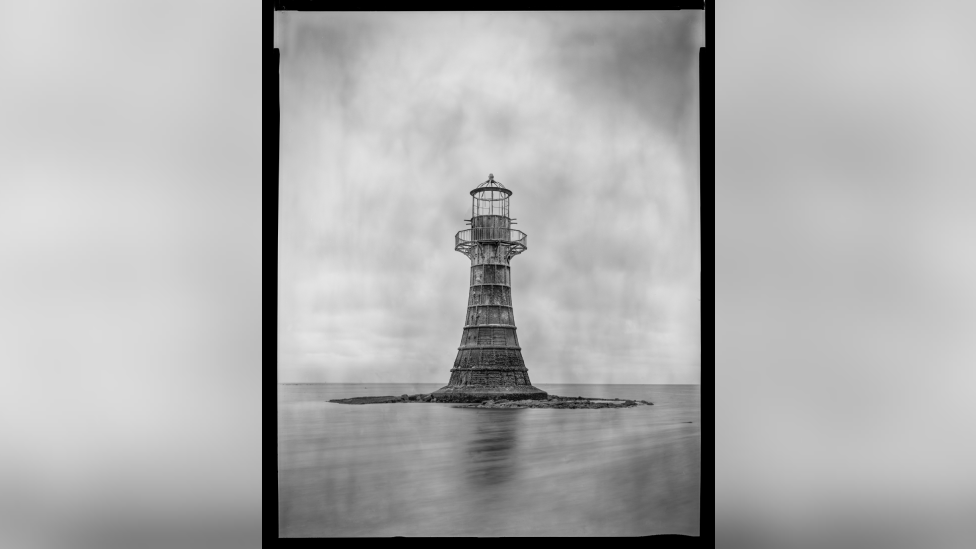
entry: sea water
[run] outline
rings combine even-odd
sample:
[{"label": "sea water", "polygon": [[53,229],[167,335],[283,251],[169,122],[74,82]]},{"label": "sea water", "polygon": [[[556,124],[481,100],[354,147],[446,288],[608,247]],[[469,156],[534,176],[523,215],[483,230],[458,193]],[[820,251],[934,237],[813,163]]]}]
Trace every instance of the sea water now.
[{"label": "sea water", "polygon": [[444,384],[279,384],[278,389],[278,510],[280,537],[361,536],[636,536],[667,533],[699,535],[700,499],[700,386],[692,385],[535,385],[551,395],[643,399],[655,405],[621,409],[489,409],[457,408],[448,403],[417,403],[350,405],[326,402],[338,398],[430,393]]}]

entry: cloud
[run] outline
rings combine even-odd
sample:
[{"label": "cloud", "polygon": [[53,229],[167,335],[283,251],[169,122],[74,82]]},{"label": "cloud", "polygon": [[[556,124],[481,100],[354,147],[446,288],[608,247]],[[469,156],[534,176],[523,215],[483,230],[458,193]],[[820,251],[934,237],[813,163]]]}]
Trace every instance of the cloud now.
[{"label": "cloud", "polygon": [[366,380],[394,365],[391,381],[442,381],[454,360],[466,305],[469,261],[453,250],[453,237],[470,215],[470,190],[491,172],[513,191],[512,215],[529,235],[529,251],[513,260],[513,302],[524,355],[534,381],[698,382],[699,376],[699,272],[697,151],[689,149],[687,135],[696,133],[697,30],[702,20],[695,13],[461,14],[310,14],[276,13],[276,44],[281,47],[282,137],[280,249],[281,379]]}]

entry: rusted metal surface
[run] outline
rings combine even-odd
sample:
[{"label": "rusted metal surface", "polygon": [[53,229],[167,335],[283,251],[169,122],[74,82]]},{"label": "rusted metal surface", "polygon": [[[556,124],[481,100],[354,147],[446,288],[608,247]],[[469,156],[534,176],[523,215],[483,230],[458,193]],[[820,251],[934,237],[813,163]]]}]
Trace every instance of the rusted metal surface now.
[{"label": "rusted metal surface", "polygon": [[510,259],[527,249],[527,234],[511,227],[508,200],[512,193],[491,177],[472,192],[472,216],[470,220],[471,228],[460,231],[455,235],[455,249],[468,257],[471,261],[468,303],[461,342],[448,385],[433,394],[458,395],[502,394],[510,392],[522,398],[545,398],[546,393],[532,386],[522,357],[514,320],[514,309],[512,305]]}]

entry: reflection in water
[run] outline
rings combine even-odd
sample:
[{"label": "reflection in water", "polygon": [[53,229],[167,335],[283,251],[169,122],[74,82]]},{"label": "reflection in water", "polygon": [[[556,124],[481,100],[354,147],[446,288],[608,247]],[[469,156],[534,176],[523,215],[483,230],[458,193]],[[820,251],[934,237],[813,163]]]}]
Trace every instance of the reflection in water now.
[{"label": "reflection in water", "polygon": [[517,447],[519,426],[523,421],[523,410],[514,409],[512,410],[476,410],[475,423],[473,431],[465,446],[467,455],[465,475],[476,489],[480,489],[501,484],[513,478],[516,467],[513,450]]},{"label": "reflection in water", "polygon": [[[655,406],[620,410],[470,409],[444,404],[385,404],[354,406],[330,403],[326,400],[366,394],[402,394],[434,390],[440,387],[374,387],[315,386],[279,386],[278,431],[278,473],[279,533],[281,537],[490,536],[632,536],[662,533],[699,534],[700,394],[697,386],[632,386],[612,389],[623,398],[643,398],[655,402]],[[556,393],[599,396],[600,386],[549,389]]]}]

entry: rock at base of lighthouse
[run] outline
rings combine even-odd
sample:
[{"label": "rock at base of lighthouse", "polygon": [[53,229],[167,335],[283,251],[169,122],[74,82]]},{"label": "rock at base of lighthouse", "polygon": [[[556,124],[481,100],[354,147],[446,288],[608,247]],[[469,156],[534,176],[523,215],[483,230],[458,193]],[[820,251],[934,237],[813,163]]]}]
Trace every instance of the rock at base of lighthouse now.
[{"label": "rock at base of lighthouse", "polygon": [[479,386],[475,385],[457,386],[448,385],[432,393],[432,397],[439,401],[454,402],[481,402],[487,400],[544,400],[548,397],[547,393],[531,385],[507,386]]}]

